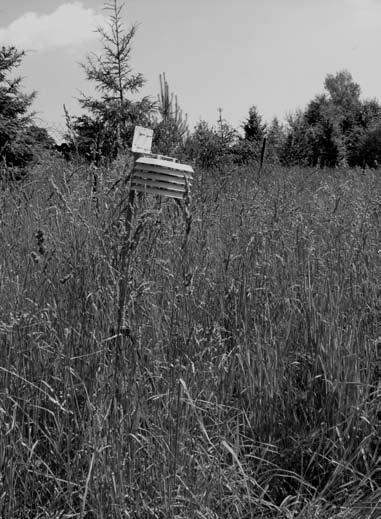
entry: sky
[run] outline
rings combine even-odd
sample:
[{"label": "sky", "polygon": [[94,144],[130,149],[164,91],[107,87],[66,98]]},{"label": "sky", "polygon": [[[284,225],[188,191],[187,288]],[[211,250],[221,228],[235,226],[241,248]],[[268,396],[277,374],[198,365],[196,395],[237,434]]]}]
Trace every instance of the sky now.
[{"label": "sky", "polygon": [[[304,107],[317,94],[322,93],[325,76],[346,68],[361,86],[363,98],[381,98],[381,68],[378,63],[381,46],[381,0],[126,0],[122,18],[127,28],[133,23],[138,25],[131,56],[131,65],[134,71],[142,73],[147,82],[139,94],[156,97],[159,91],[159,74],[165,72],[170,88],[178,97],[180,106],[187,115],[191,128],[201,119],[213,124],[218,120],[218,108],[223,108],[223,117],[237,129],[248,115],[249,108],[255,105],[268,123],[275,115],[282,121],[287,114]],[[94,86],[86,80],[81,65],[89,53],[100,53],[102,48],[96,28],[107,23],[103,0],[0,0],[0,45],[12,44],[27,53],[18,72],[23,78],[24,91],[36,90],[38,94],[34,106],[39,124],[47,127],[57,139],[64,130],[64,103],[72,115],[79,115],[80,109],[77,100],[81,93],[94,94]]]}]

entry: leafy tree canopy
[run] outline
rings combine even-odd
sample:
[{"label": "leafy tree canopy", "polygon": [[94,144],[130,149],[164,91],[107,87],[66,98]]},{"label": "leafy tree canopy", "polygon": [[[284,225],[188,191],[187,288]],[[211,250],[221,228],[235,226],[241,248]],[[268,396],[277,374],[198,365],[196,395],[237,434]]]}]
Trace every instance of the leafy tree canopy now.
[{"label": "leafy tree canopy", "polygon": [[327,75],[324,84],[325,88],[329,94],[331,100],[335,106],[339,106],[345,109],[347,109],[355,105],[359,105],[361,90],[359,85],[355,83],[351,75],[347,70],[343,70],[334,75],[330,74]]},{"label": "leafy tree canopy", "polygon": [[[283,152],[283,156],[286,163],[300,163],[312,166],[328,167],[345,166],[372,166],[377,162],[375,140],[378,134],[376,129],[381,121],[381,107],[376,100],[360,100],[361,89],[347,70],[327,75],[324,84],[326,93],[317,96],[309,102],[305,110],[289,121],[288,132]],[[297,118],[298,125],[294,124]]]}]

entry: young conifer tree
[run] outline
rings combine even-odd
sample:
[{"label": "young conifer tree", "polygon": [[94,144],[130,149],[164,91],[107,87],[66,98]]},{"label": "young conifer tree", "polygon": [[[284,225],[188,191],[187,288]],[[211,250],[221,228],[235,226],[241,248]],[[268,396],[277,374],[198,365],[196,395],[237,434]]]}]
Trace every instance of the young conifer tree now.
[{"label": "young conifer tree", "polygon": [[15,69],[19,67],[25,54],[23,51],[18,51],[14,46],[4,47],[0,47],[0,160],[8,166],[25,166],[29,161],[33,159],[33,153],[31,148],[27,143],[25,137],[26,130],[31,121],[32,115],[29,111],[35,95],[34,91],[30,94],[23,93],[21,87],[22,77],[12,77]]},{"label": "young conifer tree", "polygon": [[181,152],[185,141],[189,134],[187,115],[184,115],[179,105],[178,98],[170,90],[168,82],[164,73],[159,75],[160,83],[160,92],[158,96],[158,112],[159,120],[155,121],[154,126],[154,150],[160,153],[176,155]]},{"label": "young conifer tree", "polygon": [[133,127],[137,124],[148,124],[150,115],[154,108],[154,103],[146,97],[136,101],[131,96],[139,92],[145,81],[142,74],[133,72],[130,64],[132,41],[136,33],[136,26],[132,25],[130,29],[126,30],[123,21],[123,4],[119,5],[118,0],[113,0],[104,7],[109,16],[107,28],[99,27],[97,31],[101,38],[103,49],[101,55],[89,55],[82,66],[88,80],[93,82],[100,97],[82,96],[79,100],[80,104],[87,114],[75,119],[73,123],[73,128],[76,135],[78,151],[89,158],[99,160],[102,156],[110,159],[115,158],[119,151],[130,144],[133,133]]},{"label": "young conifer tree", "polygon": [[244,138],[248,141],[260,145],[265,137],[266,129],[267,125],[262,122],[262,118],[255,106],[252,106],[249,111],[248,117],[242,127],[244,131]]},{"label": "young conifer tree", "polygon": [[281,160],[282,151],[284,144],[286,138],[284,129],[282,125],[279,121],[277,117],[274,117],[267,129],[267,149],[266,158],[269,163],[275,164],[279,164]]},{"label": "young conifer tree", "polygon": [[234,148],[235,162],[240,165],[250,164],[251,163],[260,161],[261,153],[266,132],[267,127],[266,123],[262,122],[262,117],[255,106],[250,107],[248,116],[242,125],[243,137],[240,137],[235,147]]}]

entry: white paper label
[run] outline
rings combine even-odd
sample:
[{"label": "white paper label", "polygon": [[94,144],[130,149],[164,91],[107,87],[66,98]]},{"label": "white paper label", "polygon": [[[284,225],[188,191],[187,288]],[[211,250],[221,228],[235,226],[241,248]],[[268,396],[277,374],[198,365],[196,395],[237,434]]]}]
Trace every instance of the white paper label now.
[{"label": "white paper label", "polygon": [[135,127],[135,128],[132,146],[132,153],[151,153],[152,142],[153,136],[153,130],[138,126]]}]

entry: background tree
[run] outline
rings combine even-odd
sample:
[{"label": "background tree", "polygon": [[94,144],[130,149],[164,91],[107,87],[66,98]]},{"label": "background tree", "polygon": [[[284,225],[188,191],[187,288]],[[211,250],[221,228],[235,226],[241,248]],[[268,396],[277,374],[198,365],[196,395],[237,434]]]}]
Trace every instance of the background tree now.
[{"label": "background tree", "polygon": [[159,76],[160,82],[160,92],[158,96],[158,117],[153,123],[154,128],[153,151],[169,155],[177,155],[182,153],[185,140],[189,135],[187,117],[180,108],[177,96],[170,92],[169,86],[164,73]]},{"label": "background tree", "polygon": [[12,77],[14,70],[19,67],[25,54],[23,51],[18,51],[14,46],[4,47],[0,47],[0,160],[7,166],[14,166],[23,167],[33,160],[34,156],[31,144],[26,141],[27,134],[26,129],[32,119],[30,108],[35,97],[35,91],[30,94],[25,94],[21,89],[21,77]]},{"label": "background tree", "polygon": [[284,143],[281,153],[281,164],[289,166],[298,164],[305,165],[309,159],[311,151],[307,135],[308,126],[306,122],[304,114],[302,111],[298,110],[293,114],[289,114],[286,119],[287,127],[286,127]]},{"label": "background tree", "polygon": [[244,123],[242,127],[244,131],[244,139],[250,142],[257,143],[260,147],[265,136],[267,124],[262,122],[262,117],[255,106],[252,106],[249,110],[249,114],[247,119]]},{"label": "background tree", "polygon": [[255,106],[252,106],[249,110],[248,116],[242,127],[244,134],[244,136],[239,139],[234,149],[235,158],[235,162],[240,165],[249,163],[252,161],[258,161],[261,153],[263,141],[266,135],[266,123],[263,123],[262,118]]},{"label": "background tree", "polygon": [[186,141],[185,146],[185,152],[188,158],[194,161],[197,167],[205,169],[210,169],[217,168],[231,160],[231,149],[228,145],[228,142],[221,138],[221,133],[205,121],[200,121],[196,126],[193,132]]},{"label": "background tree", "polygon": [[314,166],[318,165],[321,167],[334,167],[339,163],[340,157],[345,158],[346,153],[343,147],[342,131],[340,125],[340,120],[337,115],[337,111],[335,107],[325,94],[315,97],[308,105],[304,113],[305,136],[306,140],[305,147],[305,160],[307,165]]},{"label": "background tree", "polygon": [[[141,73],[133,73],[130,64],[132,41],[136,32],[136,26],[132,26],[128,31],[125,30],[122,19],[122,13],[123,5],[119,5],[117,0],[105,5],[105,9],[109,14],[109,23],[106,29],[101,27],[97,29],[103,44],[103,54],[99,56],[93,55],[88,56],[86,61],[83,65],[87,79],[94,82],[100,97],[82,96],[79,100],[81,107],[88,113],[73,119],[72,129],[76,140],[75,144],[79,153],[93,160],[98,161],[103,157],[114,159],[120,151],[131,145],[133,130],[136,124],[146,125],[150,124],[150,117],[155,106],[149,98],[145,97],[139,100],[134,100],[130,97],[140,90],[145,81]],[[67,138],[74,140],[69,134]]]},{"label": "background tree", "polygon": [[375,168],[381,166],[381,120],[370,127],[363,140],[361,150],[362,167],[369,166],[367,167]]},{"label": "background tree", "polygon": [[284,129],[276,116],[271,122],[267,130],[267,134],[266,155],[265,160],[271,164],[280,164],[281,160],[282,150],[284,146],[285,138],[286,138]]},{"label": "background tree", "polygon": [[346,69],[338,72],[334,75],[328,74],[325,79],[324,86],[328,93],[331,101],[337,107],[341,109],[345,115],[360,105],[360,98],[361,90],[360,86],[356,83],[354,81],[351,74]]},{"label": "background tree", "polygon": [[381,127],[381,107],[376,99],[362,101],[360,109],[357,118],[357,124],[355,130],[351,134],[347,144],[348,152],[348,162],[349,166],[374,167],[381,163],[381,134],[379,130]]},{"label": "background tree", "polygon": [[[371,148],[373,155],[377,157],[377,146],[376,141],[378,133],[374,130],[381,121],[381,108],[377,100],[369,100],[361,101],[360,96],[361,90],[359,85],[355,83],[350,73],[344,70],[334,75],[328,74],[324,84],[326,93],[317,96],[309,103],[304,111],[299,113],[288,120],[288,126],[287,137],[283,152],[283,159],[286,164],[296,163],[304,165],[326,167],[347,166],[354,167],[375,164],[376,158],[367,159],[367,154]],[[372,139],[368,136],[372,132]]]},{"label": "background tree", "polygon": [[349,71],[343,70],[334,75],[328,74],[325,79],[324,86],[329,96],[329,116],[332,126],[336,125],[336,136],[335,140],[338,150],[338,154],[336,164],[348,164],[352,160],[354,166],[358,159],[351,154],[351,150],[360,137],[359,128],[359,115],[361,111],[361,105],[360,96],[361,90],[359,85],[355,83]]},{"label": "background tree", "polygon": [[220,154],[226,157],[231,154],[234,147],[237,142],[238,135],[236,130],[232,126],[222,115],[224,109],[220,108],[218,109],[219,115],[217,129],[216,131],[218,135],[220,142]]}]

